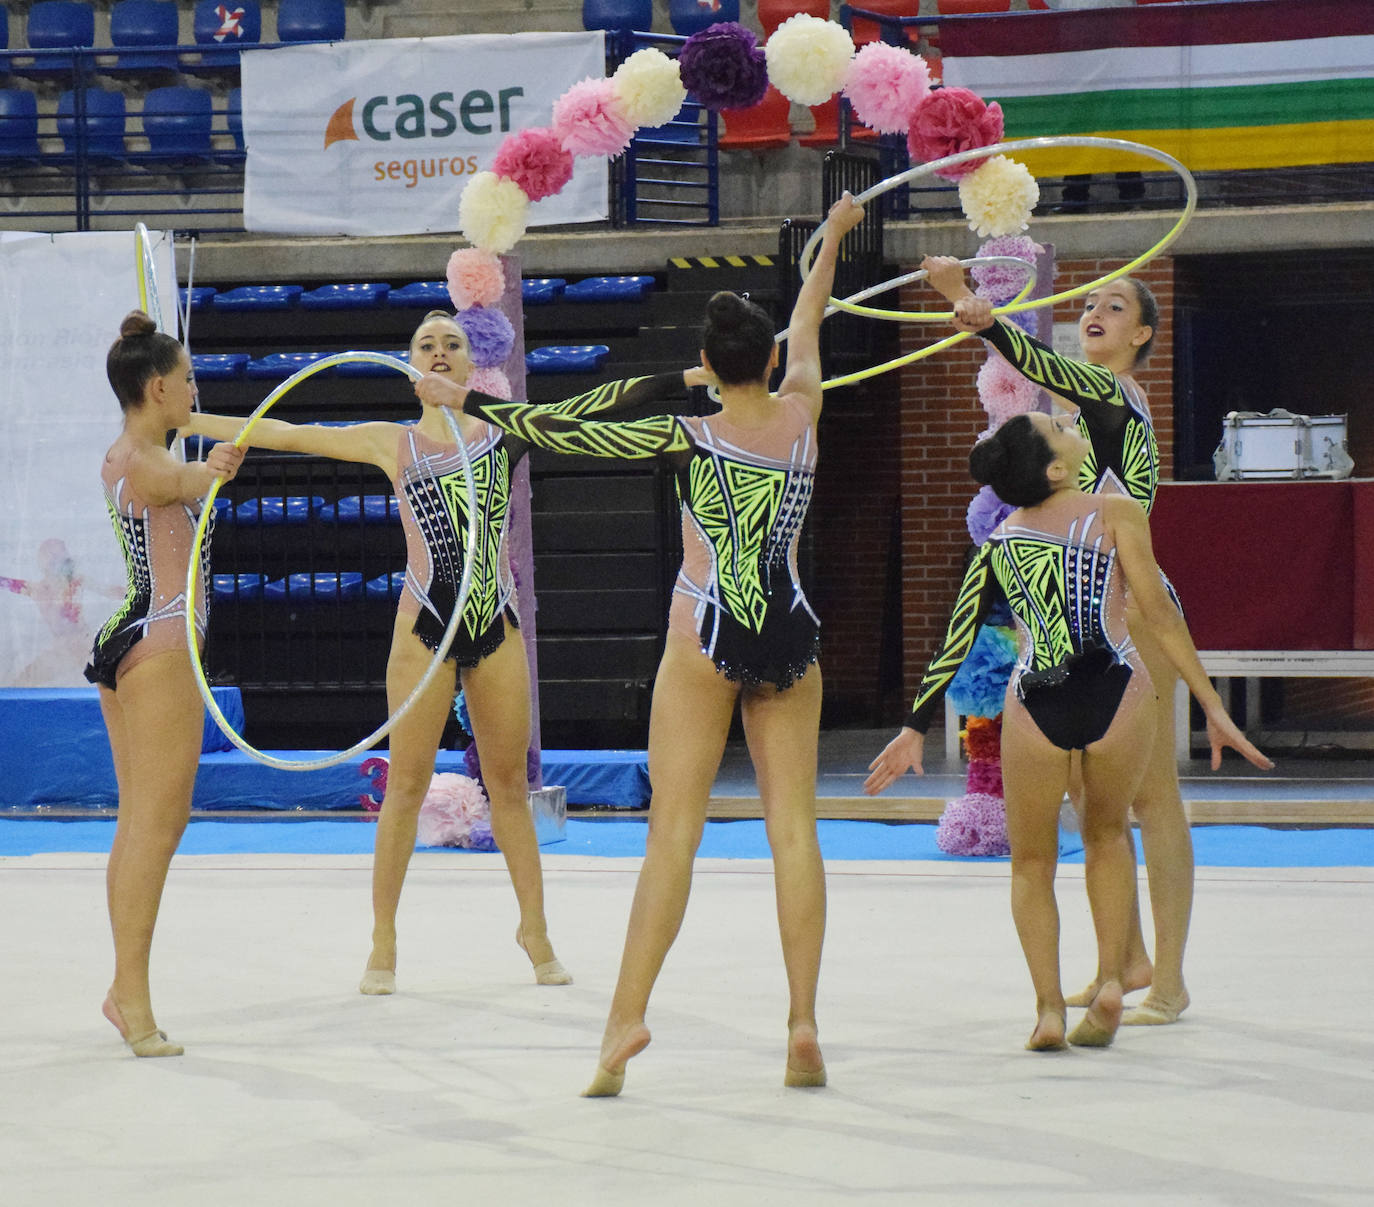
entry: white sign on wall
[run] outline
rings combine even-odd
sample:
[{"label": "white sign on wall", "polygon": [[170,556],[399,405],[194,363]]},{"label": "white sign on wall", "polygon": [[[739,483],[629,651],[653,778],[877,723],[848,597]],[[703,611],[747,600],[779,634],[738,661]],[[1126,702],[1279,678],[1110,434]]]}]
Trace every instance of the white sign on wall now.
[{"label": "white sign on wall", "polygon": [[[512,131],[550,125],[553,103],[577,81],[605,76],[604,34],[598,31],[341,42],[249,51],[242,55],[242,113],[246,152],[244,223],[248,230],[297,234],[386,235],[457,231],[460,191],[473,174],[488,169],[499,146]],[[600,220],[608,215],[606,159],[577,158],[572,179],[560,193],[529,206],[529,226]]]}]

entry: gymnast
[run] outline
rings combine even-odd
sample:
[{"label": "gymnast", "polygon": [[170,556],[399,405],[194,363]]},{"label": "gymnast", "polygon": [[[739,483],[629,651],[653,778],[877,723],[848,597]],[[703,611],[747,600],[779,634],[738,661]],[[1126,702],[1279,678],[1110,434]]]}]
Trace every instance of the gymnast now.
[{"label": "gymnast", "polygon": [[[202,742],[204,712],[187,644],[186,621],[189,558],[201,503],[217,476],[232,480],[242,459],[241,451],[225,444],[212,450],[205,463],[181,463],[166,450],[167,433],[188,421],[196,392],[189,356],[176,339],[159,332],[149,315],[135,310],[125,318],[107,357],[107,377],[124,414],[123,430],[107,452],[100,472],[106,501],[126,565],[127,589],[121,606],[98,633],[85,677],[98,686],[101,710],[110,741],[118,794],[117,822],[107,867],[106,889],[115,953],[115,974],[101,1010],[137,1057],[170,1057],[184,1052],[157,1027],[151,1002],[149,971],[151,943],[169,864],[187,824]],[[203,543],[195,622],[198,639],[204,640],[209,539]]]},{"label": "gymnast", "polygon": [[[556,957],[547,932],[539,848],[527,798],[527,752],[531,735],[531,695],[528,659],[522,639],[507,639],[518,623],[507,542],[511,472],[530,445],[470,416],[458,417],[473,469],[482,521],[481,539],[462,620],[443,669],[391,731],[387,782],[377,826],[372,888],[374,920],[372,948],[359,989],[370,996],[394,993],[397,956],[396,914],[406,872],[415,844],[419,811],[432,778],[439,744],[458,686],[464,689],[491,808],[492,833],[505,860],[520,910],[515,941],[529,956],[538,985],[565,985],[573,979]],[[268,418],[257,422],[248,437],[254,446],[374,465],[390,479],[400,507],[407,548],[407,566],[387,663],[387,706],[395,712],[424,675],[447,629],[463,574],[467,525],[460,456],[441,412],[425,408],[417,425],[370,421],[346,426],[300,425]],[[410,364],[436,380],[464,382],[472,367],[466,333],[447,311],[430,311],[410,340]],[[228,441],[236,438],[242,419],[196,414],[186,431]],[[635,402],[632,392],[608,387],[567,405],[610,408]]]},{"label": "gymnast", "polygon": [[1169,597],[1152,553],[1147,518],[1139,503],[1122,494],[1083,494],[1079,474],[1093,447],[1065,419],[1034,413],[1016,416],[974,447],[970,457],[971,475],[1016,508],[980,548],[965,575],[944,643],[927,670],[906,725],[870,766],[865,792],[880,793],[910,768],[921,774],[925,731],[945,690],[967,653],[1000,587],[1016,618],[1021,650],[1006,693],[1002,729],[1002,759],[1012,866],[1012,912],[1036,993],[1036,1025],[1026,1045],[1031,1050],[1061,1049],[1065,1044],[1066,1017],[1059,972],[1059,923],[1054,891],[1060,805],[1068,785],[1072,752],[1081,751],[1086,884],[1097,938],[1099,981],[1084,1018],[1066,1039],[1082,1047],[1110,1045],[1120,1021],[1134,864],[1126,813],[1144,775],[1156,722],[1152,681],[1125,621],[1127,587],[1160,648],[1184,678],[1206,714],[1213,769],[1219,768],[1222,748],[1230,745],[1261,769],[1273,766],[1233,724],[1199,661],[1182,615]]},{"label": "gymnast", "polygon": [[[1076,409],[1078,431],[1092,443],[1079,483],[1086,492],[1110,490],[1127,493],[1150,512],[1159,480],[1159,456],[1146,395],[1131,374],[1148,358],[1159,324],[1159,307],[1149,287],[1137,278],[1123,277],[1088,293],[1077,325],[1083,361],[1060,356],[1012,324],[990,318],[991,304],[970,292],[956,260],[934,257],[923,260],[931,284],[955,305],[955,328],[983,336],[1015,369]],[[1194,858],[1189,823],[1180,792],[1174,736],[1176,671],[1128,595],[1127,626],[1155,687],[1155,734],[1145,773],[1131,808],[1140,823],[1157,948],[1152,965],[1142,931],[1138,895],[1132,909],[1123,984],[1124,992],[1150,987],[1146,998],[1123,1017],[1126,1025],[1173,1024],[1190,1003],[1182,972],[1194,890]],[[1101,976],[1067,1002],[1086,1006],[1095,993]],[[1070,794],[1079,796],[1076,776]]]},{"label": "gymnast", "polygon": [[770,318],[760,307],[731,293],[716,293],[708,303],[700,366],[683,375],[688,384],[719,384],[721,411],[706,417],[661,416],[625,422],[586,421],[558,413],[558,409],[505,403],[428,376],[415,387],[426,404],[456,406],[554,451],[629,458],[660,457],[675,475],[682,508],[683,564],[673,591],[664,652],[655,679],[649,729],[650,823],[620,968],[595,1074],[583,1096],[615,1096],[623,1086],[626,1063],[651,1042],[645,1018],[651,991],[684,916],[710,795],[737,700],[757,777],[773,859],[779,927],[790,994],[785,1086],[823,1086],[826,1074],[817,1032],[815,1002],[825,921],[826,889],[814,815],[820,702],[819,623],[800,590],[795,545],[809,504],[816,460],[816,424],[822,407],[819,330],[841,239],[864,215],[847,192],[830,210],[815,266],[799,292],[789,327],[787,368],[776,395],[767,388],[778,354]]}]

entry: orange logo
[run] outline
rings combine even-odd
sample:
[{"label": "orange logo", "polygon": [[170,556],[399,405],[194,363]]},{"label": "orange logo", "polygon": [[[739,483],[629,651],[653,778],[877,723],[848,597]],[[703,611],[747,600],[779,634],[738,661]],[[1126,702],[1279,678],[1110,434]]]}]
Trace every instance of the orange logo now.
[{"label": "orange logo", "polygon": [[354,130],[353,115],[356,97],[349,99],[332,114],[327,124],[324,141],[324,149],[336,142],[349,140],[358,141],[358,136]]}]

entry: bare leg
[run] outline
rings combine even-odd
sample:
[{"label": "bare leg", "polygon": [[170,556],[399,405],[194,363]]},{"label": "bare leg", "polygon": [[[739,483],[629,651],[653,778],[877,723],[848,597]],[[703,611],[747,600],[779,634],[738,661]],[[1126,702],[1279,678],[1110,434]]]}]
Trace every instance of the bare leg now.
[{"label": "bare leg", "polygon": [[1053,887],[1058,858],[1058,818],[1069,775],[1069,753],[1052,745],[1037,728],[1022,705],[1009,692],[1002,730],[1003,777],[1012,866],[1011,891],[1013,917],[1035,990],[1037,1023],[1025,1046],[1031,1050],[1056,1050],[1064,1047],[1065,1009],[1059,968],[1059,916]]},{"label": "bare leg", "polygon": [[203,710],[186,651],[167,651],[134,666],[120,679],[116,693],[101,692],[102,708],[109,728],[120,791],[119,814],[107,877],[107,894],[115,952],[115,975],[103,1011],[139,1055],[180,1055],[181,1047],[167,1043],[158,1030],[151,1003],[149,973],[151,943],[169,864],[187,824],[202,738]]},{"label": "bare leg", "polygon": [[742,698],[742,719],[757,777],[774,868],[778,924],[789,987],[788,1052],[784,1082],[790,1086],[824,1086],[827,1076],[818,1041],[815,1006],[826,917],[826,883],[816,827],[817,743],[822,690],[820,667],[814,664],[802,679],[783,692],[768,689],[747,691]]},{"label": "bare leg", "polygon": [[527,953],[540,984],[568,984],[572,980],[557,960],[547,934],[540,853],[529,805],[526,761],[531,732],[529,671],[524,645],[517,632],[511,629],[502,645],[475,667],[463,670],[462,679],[491,808],[493,837],[505,860],[518,903],[520,918],[516,941]]},{"label": "bare leg", "polygon": [[693,863],[703,829],[710,790],[721,759],[738,688],[717,671],[691,640],[670,630],[655,682],[649,732],[649,768],[653,791],[645,856],[636,886],[619,975],[603,1037],[597,1074],[583,1096],[610,1096],[620,1092],[626,1062],[646,1046],[650,1038],[645,1019],[649,997],[666,955],[679,931],[689,897]]},{"label": "bare leg", "polygon": [[[445,663],[423,695],[391,731],[387,785],[377,823],[372,884],[374,922],[371,951],[360,990],[373,995],[393,992],[396,961],[396,916],[404,880],[415,845],[418,814],[433,777],[435,758],[456,688],[452,663]],[[387,706],[394,711],[420,681],[433,655],[411,632],[412,620],[398,615],[387,667]]]}]

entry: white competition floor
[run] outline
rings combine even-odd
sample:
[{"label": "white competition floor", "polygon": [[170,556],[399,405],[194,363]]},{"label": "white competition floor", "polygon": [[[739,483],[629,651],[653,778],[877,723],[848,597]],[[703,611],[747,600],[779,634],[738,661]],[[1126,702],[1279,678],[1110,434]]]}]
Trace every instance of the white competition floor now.
[{"label": "white competition floor", "polygon": [[[820,1017],[831,1086],[810,1092],[782,1088],[786,1004],[767,863],[750,859],[701,861],[688,917],[651,1006],[652,1046],[633,1063],[619,1100],[583,1100],[616,970],[638,859],[545,854],[549,915],[559,954],[578,980],[569,988],[535,987],[513,939],[514,901],[497,856],[417,853],[403,903],[399,993],[387,999],[356,994],[370,927],[367,856],[282,854],[179,856],[173,866],[154,952],[158,1020],[188,1053],[172,1060],[135,1060],[98,1013],[110,970],[101,854],[59,853],[0,858],[0,963],[7,984],[0,1082],[0,1203],[3,1207],[436,1204],[679,1205],[944,1204],[1369,1204],[1374,1198],[1373,869],[1200,867],[1188,977],[1195,1005],[1178,1026],[1124,1030],[1113,1049],[1033,1056],[1020,1049],[1032,1022],[1032,994],[1009,916],[1007,863],[833,862]],[[1092,946],[1079,864],[1060,871],[1066,987],[1075,989],[1090,971]]]}]

